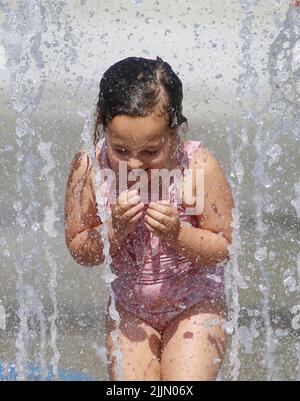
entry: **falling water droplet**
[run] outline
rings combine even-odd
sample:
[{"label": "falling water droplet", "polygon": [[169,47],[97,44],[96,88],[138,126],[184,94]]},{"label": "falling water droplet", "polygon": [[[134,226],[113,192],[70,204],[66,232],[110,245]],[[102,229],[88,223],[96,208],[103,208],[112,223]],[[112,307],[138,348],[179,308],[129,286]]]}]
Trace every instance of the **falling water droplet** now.
[{"label": "falling water droplet", "polygon": [[287,287],[289,292],[292,292],[296,290],[297,288],[297,283],[294,277],[290,276],[288,276],[288,277],[284,279],[283,284],[284,282],[285,287]]},{"label": "falling water droplet", "polygon": [[112,283],[117,277],[115,274],[108,271],[104,276],[105,283],[108,284]]},{"label": "falling water droplet", "polygon": [[4,256],[9,257],[10,255],[10,253],[8,249],[5,249],[3,253]]},{"label": "falling water droplet", "polygon": [[109,310],[109,314],[112,319],[116,321],[119,321],[120,320],[120,316],[116,309],[112,306],[114,305],[110,305]]},{"label": "falling water droplet", "polygon": [[296,209],[296,211],[298,219],[300,219],[300,182],[299,182],[294,185],[295,188],[296,198],[291,201],[292,206]]},{"label": "falling water droplet", "polygon": [[20,201],[15,201],[13,204],[14,209],[17,211],[21,211],[22,207],[22,202]]},{"label": "falling water droplet", "polygon": [[279,161],[280,156],[282,153],[282,149],[280,145],[278,144],[274,144],[267,152],[268,157],[269,155],[270,161],[269,159],[269,164],[272,165],[277,162]]},{"label": "falling water droplet", "polygon": [[34,222],[32,225],[32,229],[35,231],[39,230],[40,228],[40,224],[38,222]]},{"label": "falling water droplet", "polygon": [[266,247],[262,247],[257,250],[256,251],[254,255],[255,259],[259,261],[262,261],[266,259],[267,255],[267,249]]},{"label": "falling water droplet", "polygon": [[223,326],[223,328],[227,334],[233,334],[234,330],[234,325],[232,321],[230,321],[226,322]]}]

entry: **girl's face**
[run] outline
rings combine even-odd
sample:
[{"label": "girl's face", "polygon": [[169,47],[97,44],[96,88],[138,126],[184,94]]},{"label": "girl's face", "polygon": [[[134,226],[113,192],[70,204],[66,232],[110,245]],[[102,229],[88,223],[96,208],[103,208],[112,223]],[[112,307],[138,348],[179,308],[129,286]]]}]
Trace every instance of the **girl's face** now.
[{"label": "girl's face", "polygon": [[105,132],[108,156],[111,167],[118,174],[120,161],[126,161],[128,172],[133,169],[142,169],[146,170],[150,179],[151,169],[159,169],[166,168],[171,169],[176,167],[176,163],[175,148],[177,139],[176,135],[171,133],[164,115],[159,116],[154,113],[145,117],[134,117],[123,115],[116,116],[108,123]]}]

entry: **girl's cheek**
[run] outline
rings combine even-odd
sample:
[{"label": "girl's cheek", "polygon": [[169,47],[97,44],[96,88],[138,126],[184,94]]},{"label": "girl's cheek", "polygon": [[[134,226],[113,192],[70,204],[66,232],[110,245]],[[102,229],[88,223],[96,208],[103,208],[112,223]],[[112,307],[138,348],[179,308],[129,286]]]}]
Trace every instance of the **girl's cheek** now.
[{"label": "girl's cheek", "polygon": [[122,159],[117,157],[118,156],[113,155],[109,155],[109,159],[110,163],[111,166],[114,171],[118,171],[119,169],[119,162],[123,160]]},{"label": "girl's cheek", "polygon": [[151,164],[151,168],[161,169],[164,168],[168,160],[163,156],[159,156],[158,158],[153,160]]}]

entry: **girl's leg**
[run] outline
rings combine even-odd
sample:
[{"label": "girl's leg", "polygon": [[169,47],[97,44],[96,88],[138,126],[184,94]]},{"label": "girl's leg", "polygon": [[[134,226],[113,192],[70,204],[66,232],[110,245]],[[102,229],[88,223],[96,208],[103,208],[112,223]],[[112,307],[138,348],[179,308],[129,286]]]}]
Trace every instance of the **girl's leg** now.
[{"label": "girl's leg", "polygon": [[125,310],[117,303],[116,308],[120,315],[120,321],[119,330],[117,334],[117,344],[121,354],[121,376],[119,377],[116,370],[116,351],[112,335],[113,330],[116,328],[116,322],[109,317],[108,310],[110,301],[109,299],[106,315],[106,337],[105,341],[106,345],[108,364],[108,372],[111,380],[145,381],[150,380],[160,381],[160,344],[161,336],[155,329]]},{"label": "girl's leg", "polygon": [[162,334],[161,375],[161,380],[189,380],[200,381],[215,380],[221,365],[224,356],[227,339],[226,332],[222,329],[222,325],[225,321],[226,313],[226,306],[220,302],[208,301],[204,301],[193,306],[174,318],[166,328]]}]

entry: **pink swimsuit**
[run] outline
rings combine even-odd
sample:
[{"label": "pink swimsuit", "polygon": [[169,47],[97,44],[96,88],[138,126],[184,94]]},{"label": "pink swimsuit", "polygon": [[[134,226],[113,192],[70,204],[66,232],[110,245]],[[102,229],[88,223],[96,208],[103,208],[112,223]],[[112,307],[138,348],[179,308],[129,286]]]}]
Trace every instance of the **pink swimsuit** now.
[{"label": "pink swimsuit", "polygon": [[[118,277],[111,283],[116,302],[122,305],[122,307],[150,325],[161,333],[172,319],[186,309],[206,299],[225,299],[224,280],[224,266],[219,266],[205,268],[193,263],[184,256],[173,249],[168,243],[149,232],[142,219],[137,223],[136,230],[128,235],[120,250],[112,259],[111,269]],[[184,143],[184,155],[181,161],[182,168],[189,168],[194,153],[200,145],[200,142],[189,140]],[[183,206],[175,204],[178,210],[179,217],[182,225],[198,227],[196,215],[187,215]],[[110,168],[109,161],[107,155],[105,138],[98,143],[100,150],[99,155],[102,167]],[[107,181],[105,179],[103,192],[106,209],[110,214],[109,191]],[[174,181],[169,188],[169,201],[174,205]]]}]

